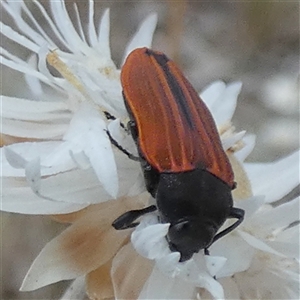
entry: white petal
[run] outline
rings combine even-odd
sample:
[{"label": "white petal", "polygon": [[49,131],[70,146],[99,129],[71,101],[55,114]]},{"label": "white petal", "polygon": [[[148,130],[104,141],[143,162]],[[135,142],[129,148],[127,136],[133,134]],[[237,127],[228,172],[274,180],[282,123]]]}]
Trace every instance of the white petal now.
[{"label": "white petal", "polygon": [[91,166],[88,158],[84,152],[85,151],[81,151],[83,150],[77,152],[76,150],[70,150],[70,155],[74,161],[80,169],[87,169]]},{"label": "white petal", "polygon": [[199,253],[195,255],[192,259],[180,265],[184,266],[183,267],[179,276],[186,281],[190,281],[194,283],[198,287],[206,289],[215,299],[224,299],[224,294],[223,289],[219,282],[214,279],[209,273],[207,269],[207,262],[203,253]]},{"label": "white petal", "polygon": [[[68,172],[62,173],[42,179],[40,193],[45,197],[54,201],[58,201],[80,203],[97,203],[106,201],[112,198],[100,184],[94,172],[91,168],[80,170],[74,168],[74,164],[69,156],[71,166],[73,166],[73,170],[66,165],[63,165]],[[124,160],[124,155],[121,153],[117,153],[118,169],[120,180],[119,196],[127,195],[137,179],[140,175],[139,165],[135,162],[128,159]],[[18,194],[23,199],[22,193],[24,189],[28,194],[29,192],[25,179],[14,182],[19,183],[13,191],[6,190],[6,197],[7,201],[13,201]],[[57,164],[57,166],[54,164],[53,170],[46,167],[41,171],[45,174],[52,174],[51,171],[59,171],[59,162],[60,156],[55,162],[55,154],[52,161],[52,162]],[[23,172],[18,176],[24,176],[24,170],[19,170]],[[31,195],[26,196],[30,198],[33,196]],[[29,146],[27,150],[31,150]],[[67,151],[65,155],[69,155]],[[124,161],[124,163],[120,163],[120,161]],[[12,171],[10,175],[14,175]],[[48,149],[45,146],[44,149]],[[136,193],[141,191],[136,191]]]},{"label": "white petal", "polygon": [[99,52],[103,54],[103,56],[110,58],[111,56],[109,40],[110,26],[110,13],[109,9],[106,9],[104,12],[99,25],[98,44],[98,49],[100,46]]},{"label": "white petal", "polygon": [[[137,251],[143,256],[156,260],[156,268],[166,275],[156,275],[159,276],[167,276],[167,282],[170,282],[170,289],[166,288],[165,293],[161,293],[160,297],[168,299],[172,299],[174,290],[177,291],[178,277],[182,280],[181,282],[189,283],[189,292],[193,291],[192,287],[200,287],[208,289],[211,294],[218,298],[222,298],[223,294],[222,286],[212,278],[207,269],[207,263],[204,259],[202,253],[196,254],[193,258],[186,262],[182,263],[179,262],[180,254],[176,252],[171,252],[168,245],[165,237],[168,231],[169,224],[157,224],[157,217],[153,214],[143,218],[140,224],[132,234],[131,240]],[[150,278],[151,290],[148,285],[145,286],[141,296],[156,297],[157,290],[159,290],[159,287],[153,286],[158,283]],[[214,262],[210,264],[210,270],[213,272],[221,268],[221,265],[224,264],[224,259],[212,258],[210,259]],[[176,281],[176,288],[173,286]]]},{"label": "white petal", "polygon": [[147,258],[152,259],[159,258],[165,254],[165,251],[163,251],[167,246],[164,240],[169,228],[169,224],[154,224],[156,225],[151,225],[141,229],[138,226],[131,236],[131,240],[138,253],[143,256]]},{"label": "white petal", "polygon": [[12,69],[25,74],[35,77],[51,87],[55,88],[55,84],[51,81],[43,74],[34,69],[32,66],[28,65],[23,65],[19,63],[17,63],[4,57],[0,55],[1,58],[0,63]]},{"label": "white petal", "polygon": [[243,139],[244,147],[240,150],[235,153],[235,155],[238,160],[242,162],[246,159],[253,150],[255,145],[256,140],[256,136],[252,134],[247,134]]},{"label": "white petal", "polygon": [[[76,167],[69,153],[71,145],[67,145],[66,143],[57,141],[51,142],[39,142],[29,143],[31,142],[19,143],[14,144],[4,147],[5,155],[2,155],[2,165],[3,176],[20,176],[25,177],[25,172],[24,170],[26,162],[34,159],[39,156],[41,160],[41,175],[46,176],[70,170]],[[17,166],[16,161],[16,157],[11,157],[13,152],[18,158],[23,160]],[[2,154],[3,148],[0,149]],[[21,169],[14,169],[16,168],[23,168]]]},{"label": "white petal", "polygon": [[69,213],[88,207],[89,203],[82,203],[74,201],[74,203],[70,202],[65,202],[51,201],[43,199],[34,194],[29,186],[25,180],[23,181],[12,179],[2,178],[3,188],[2,193],[1,210],[14,213],[31,214],[35,214],[39,215],[43,214],[47,215]]},{"label": "white petal", "polygon": [[220,299],[218,300],[224,299],[224,291],[222,285],[217,281],[210,277],[206,277],[206,278],[201,279],[201,285],[198,285],[201,287],[206,289],[214,298],[215,299]]},{"label": "white petal", "polygon": [[287,228],[291,224],[299,221],[299,203],[300,197],[293,200],[282,204],[274,208],[268,209],[270,210],[263,211],[259,214],[257,214],[256,226],[260,227],[262,232],[266,231],[265,232],[266,235],[271,234],[279,230]]},{"label": "white petal", "polygon": [[[13,168],[22,169],[20,168],[24,169],[26,165],[27,161],[27,160],[20,155],[14,151],[9,147],[5,147],[0,149],[1,151],[1,158],[4,160],[6,157],[6,159],[10,166],[12,166]],[[4,170],[5,170],[5,162],[7,161],[2,161],[2,170]],[[0,175],[5,176],[5,171],[4,171],[4,175],[3,173]],[[3,154],[3,149],[4,151],[5,156]],[[10,167],[8,166],[7,166],[8,168]]]},{"label": "white petal", "polygon": [[[34,0],[33,2],[38,8],[46,20],[49,26],[54,34],[53,34],[59,41],[64,47],[68,48],[68,45],[58,30],[58,29],[56,25],[53,21],[49,16],[46,10],[39,2],[40,1]],[[49,36],[48,39],[46,40],[49,40]]]},{"label": "white petal", "polygon": [[74,52],[77,48],[77,52],[89,52],[89,48],[88,45],[83,42],[74,27],[72,23],[69,15],[65,6],[65,5],[64,1],[50,1],[51,10],[56,23],[56,25],[63,37],[66,42],[67,48]]},{"label": "white petal", "polygon": [[[39,25],[40,19],[35,19],[35,18],[32,13],[24,3],[24,1],[22,1],[22,7],[23,11],[29,16],[25,19],[23,16],[24,21],[25,20],[30,19],[36,29],[35,31],[34,29],[35,36],[37,31],[39,33],[38,36],[43,38],[36,39],[32,32],[28,31],[27,30],[27,24],[23,24],[26,23],[23,21],[21,25],[18,27],[32,39],[36,42],[39,41],[39,45],[42,45],[47,43],[52,46],[50,47],[55,47],[55,45],[43,28],[48,28],[43,24]],[[29,23],[28,21],[25,22]]]},{"label": "white petal", "polygon": [[243,138],[246,132],[247,131],[240,131],[242,132],[235,133],[229,137],[223,138],[222,139],[222,145],[224,150],[228,150],[229,148],[233,146],[239,141]]},{"label": "white petal", "polygon": [[214,81],[216,82],[212,82],[209,86],[205,87],[201,93],[200,92],[200,97],[205,103],[211,112],[212,112],[212,109],[215,104],[215,103],[224,92],[226,88],[226,84],[222,81]]},{"label": "white petal", "polygon": [[268,246],[269,246],[276,251],[277,251],[283,254],[284,256],[289,257],[294,259],[298,259],[299,257],[299,250],[300,252],[299,243],[299,234],[300,236],[299,226],[297,232],[298,236],[295,239],[290,242],[279,242],[273,241],[267,242]]},{"label": "white petal", "polygon": [[27,164],[25,168],[26,179],[34,193],[39,194],[41,185],[41,171],[40,158],[38,157],[33,160],[27,163]]},{"label": "white petal", "polygon": [[245,212],[245,219],[242,224],[244,227],[249,218],[249,222],[253,221],[251,219],[251,218],[259,209],[265,202],[265,200],[264,196],[255,196],[250,198],[249,198],[242,201],[239,201],[235,203],[235,207],[243,209]]},{"label": "white petal", "polygon": [[[42,36],[36,31],[31,28],[24,20],[22,16],[22,14],[18,13],[15,12],[8,4],[3,1],[3,4],[2,4],[7,12],[13,17],[14,21],[18,28],[32,40],[38,45],[40,45],[44,43],[45,42]],[[23,5],[23,9],[24,9],[24,5]]]},{"label": "white petal", "polygon": [[299,299],[295,294],[299,294],[299,276],[294,272],[289,271],[289,263],[285,267],[281,266],[278,266],[276,262],[272,261],[270,262],[271,266],[267,264],[271,257],[267,256],[255,261],[256,266],[254,265],[249,272],[244,272],[235,275],[234,280],[240,288],[241,299]]},{"label": "white petal", "polygon": [[49,139],[54,138],[56,139],[62,136],[67,129],[68,126],[65,124],[46,124],[23,121],[8,119],[3,119],[2,128],[2,133],[13,136],[18,137],[26,138],[43,139]]},{"label": "white petal", "polygon": [[89,15],[88,26],[89,40],[92,47],[94,47],[98,42],[98,40],[94,23],[94,4],[93,0],[89,0]]},{"label": "white petal", "polygon": [[251,183],[252,188],[255,195],[266,195],[266,203],[271,203],[280,199],[287,194],[294,188],[299,184],[299,151],[297,151],[284,158],[279,160],[272,163],[246,163],[245,166],[246,171]]},{"label": "white petal", "polygon": [[0,47],[0,50],[1,56],[5,57],[14,62],[21,65],[26,67],[28,63],[25,61],[21,59],[15,55],[14,55],[9,51],[2,47]]},{"label": "white petal", "polygon": [[23,291],[33,290],[49,284],[63,280],[76,278],[84,275],[96,269],[110,260],[122,245],[127,237],[126,233],[113,229],[111,223],[124,208],[117,204],[114,206],[107,206],[104,208],[96,207],[84,214],[65,230],[46,245],[34,261],[25,277],[21,287]]},{"label": "white petal", "polygon": [[291,242],[295,243],[299,245],[300,234],[299,233],[300,228],[298,227],[300,226],[299,224],[290,227],[278,233],[278,234],[276,237],[276,241],[283,242],[283,243],[286,242],[286,243]]},{"label": "white petal", "polygon": [[[221,125],[229,121],[232,117],[235,110],[237,98],[241,90],[242,85],[241,82],[234,82],[226,86],[225,90],[223,90],[224,86],[222,82],[217,82],[212,85],[205,92],[201,93],[201,97],[207,103],[217,125]],[[212,100],[208,100],[210,96]],[[219,97],[216,96],[219,94]]]},{"label": "white petal", "polygon": [[[24,36],[20,34],[15,31],[10,27],[1,22],[0,23],[0,32],[9,39],[15,42],[20,45],[24,46],[26,48],[36,53],[37,53],[38,49],[38,46],[34,43]],[[1,1],[2,3],[4,2],[2,1]]]},{"label": "white petal", "polygon": [[205,259],[207,268],[208,271],[211,276],[215,276],[221,269],[223,267],[227,260],[225,257],[221,257],[211,256],[205,255]]},{"label": "white petal", "polygon": [[257,249],[263,251],[277,255],[283,257],[284,255],[273,249],[265,243],[262,241],[244,231],[237,231],[238,233],[248,244]]},{"label": "white petal", "polygon": [[238,272],[242,272],[248,269],[251,264],[252,260],[255,250],[247,244],[247,243],[234,233],[225,236],[219,240],[210,247],[210,251],[211,255],[215,256],[219,256],[227,258],[227,260],[223,268],[215,275],[219,278],[231,276]]},{"label": "white petal", "polygon": [[126,157],[124,153],[123,153],[118,150],[114,151],[116,163],[118,169],[119,185],[119,191],[118,196],[120,197],[126,195],[130,195],[134,196],[141,193],[145,191],[145,185],[142,177],[141,172],[140,166],[138,162],[131,160]]},{"label": "white petal", "polygon": [[40,194],[55,201],[59,201],[75,203],[87,203],[89,204],[103,202],[108,200],[112,198],[99,183],[98,179],[95,175],[94,171],[90,168],[86,170],[73,170],[68,172],[62,173],[42,179],[41,184]]},{"label": "white petal", "polygon": [[105,189],[112,197],[116,197],[118,190],[118,178],[116,165],[110,141],[106,132],[106,125],[97,112],[90,107],[86,106],[79,110],[74,116],[72,120],[68,131],[64,137],[65,140],[73,143],[78,147],[78,150],[82,149],[89,159],[92,166],[101,183],[102,183]]},{"label": "white petal", "polygon": [[75,13],[76,20],[77,22],[77,26],[81,39],[86,43],[87,43],[84,32],[82,23],[81,21],[79,12],[77,3],[74,3],[73,5]]},{"label": "white petal", "polygon": [[95,172],[100,181],[107,192],[114,198],[117,196],[119,187],[118,180],[117,170],[110,142],[108,138],[104,135],[98,134],[98,139],[95,138],[99,132],[95,126],[92,134],[87,137],[87,142],[89,142],[89,146],[84,151],[88,157]]},{"label": "white petal", "polygon": [[[48,214],[48,207],[45,207],[45,213],[43,210],[43,200],[52,200],[48,202],[53,202],[53,206],[57,208],[61,206],[64,207],[70,207],[70,205],[65,203],[76,204],[75,207],[84,207],[89,204],[103,202],[111,199],[111,197],[100,184],[92,169],[91,168],[87,170],[74,170],[46,178],[41,180],[41,186],[39,194],[45,199],[37,197],[30,188],[26,180],[25,179],[3,178],[3,183],[5,179],[5,184],[3,190],[3,196],[2,200],[3,210],[20,212],[24,211],[24,213],[37,214],[37,210],[42,214]],[[36,208],[31,203],[37,203]],[[26,205],[30,206],[31,211],[26,206]],[[62,202],[60,204],[55,202]]]},{"label": "white petal", "polygon": [[182,299],[195,299],[195,287],[192,283],[186,282],[180,279],[176,278],[171,278],[167,276],[161,272],[156,268],[154,268],[148,280],[144,286],[142,291],[138,298],[139,299]]},{"label": "white petal", "polygon": [[143,22],[140,27],[131,40],[127,46],[125,50],[122,65],[124,64],[126,58],[134,49],[142,47],[151,47],[154,30],[155,30],[157,22],[157,15],[155,14],[150,14]]},{"label": "white petal", "polygon": [[170,277],[174,277],[178,275],[180,271],[178,267],[178,265],[180,258],[180,253],[178,252],[171,252],[166,255],[165,255],[160,258],[156,259],[156,265],[160,271],[169,276]]},{"label": "white petal", "polygon": [[[24,74],[24,78],[32,94],[38,96],[39,94],[39,96],[43,95],[43,89],[40,80],[35,77]],[[33,67],[36,67],[37,65],[37,57],[36,55],[32,55],[28,58],[27,63]]]}]

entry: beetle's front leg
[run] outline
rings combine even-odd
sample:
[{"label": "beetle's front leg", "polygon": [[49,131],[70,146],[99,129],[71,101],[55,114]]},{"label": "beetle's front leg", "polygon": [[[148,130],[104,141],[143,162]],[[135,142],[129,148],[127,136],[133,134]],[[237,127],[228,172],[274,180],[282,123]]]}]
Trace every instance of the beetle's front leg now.
[{"label": "beetle's front leg", "polygon": [[143,209],[137,210],[132,210],[125,213],[118,217],[112,224],[112,225],[115,229],[120,230],[136,227],[139,223],[138,222],[134,222],[135,220],[145,214],[152,212],[153,212],[158,208],[154,205],[152,205]]}]

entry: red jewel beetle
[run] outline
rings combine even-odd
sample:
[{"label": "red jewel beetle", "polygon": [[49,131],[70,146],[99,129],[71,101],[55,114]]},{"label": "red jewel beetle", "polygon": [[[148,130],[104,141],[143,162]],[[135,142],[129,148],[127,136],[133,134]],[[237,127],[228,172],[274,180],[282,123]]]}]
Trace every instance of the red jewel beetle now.
[{"label": "red jewel beetle", "polygon": [[[136,226],[136,219],[142,215],[158,209],[160,223],[170,223],[167,239],[171,251],[178,251],[181,255],[180,261],[186,261],[203,248],[207,255],[209,246],[217,240],[232,231],[244,220],[244,210],[234,207],[231,192],[235,187],[233,172],[227,156],[222,147],[215,123],[211,114],[192,86],[175,64],[162,53],[145,48],[139,48],[130,53],[121,71],[121,79],[124,101],[130,117],[129,126],[132,135],[137,145],[147,190],[156,199],[156,204],[140,210],[128,211],[115,220],[112,225],[117,229],[124,229]],[[237,218],[236,222],[222,231],[218,233],[219,229],[228,218]],[[126,154],[130,156],[128,152],[120,147]]]}]

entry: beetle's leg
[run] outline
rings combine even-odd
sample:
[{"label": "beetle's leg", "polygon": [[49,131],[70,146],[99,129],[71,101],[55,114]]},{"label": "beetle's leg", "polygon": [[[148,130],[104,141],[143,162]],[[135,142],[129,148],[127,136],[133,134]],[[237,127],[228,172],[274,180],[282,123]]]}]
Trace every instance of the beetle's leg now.
[{"label": "beetle's leg", "polygon": [[112,144],[116,147],[122,152],[127,155],[129,159],[136,161],[140,161],[140,157],[138,157],[134,155],[125,149],[120,145],[118,143],[111,135],[109,131],[107,130],[106,132]]},{"label": "beetle's leg", "polygon": [[152,205],[143,209],[137,210],[132,210],[125,213],[118,217],[112,224],[113,227],[118,230],[126,229],[134,227],[138,225],[139,223],[133,221],[145,214],[152,212],[153,212],[157,209],[155,205]]},{"label": "beetle's leg", "polygon": [[[109,120],[116,120],[116,117],[111,114],[107,111],[103,111],[104,114],[108,121]],[[120,122],[120,125],[126,132],[127,130],[125,126],[124,123]]]},{"label": "beetle's leg", "polygon": [[128,121],[127,125],[127,129],[131,134],[134,141],[137,142],[138,137],[138,133],[135,121],[131,120],[129,121]]},{"label": "beetle's leg", "polygon": [[[140,161],[140,158],[136,156],[135,156],[125,149],[120,145],[118,143],[111,135],[109,131],[107,130],[106,132],[112,144],[129,157],[129,159],[136,161]],[[104,114],[108,121],[109,120],[114,120],[117,118],[108,112],[104,111]],[[127,125],[127,129],[124,124],[121,121],[120,126],[126,131],[128,130],[128,126]]]},{"label": "beetle's leg", "polygon": [[211,244],[213,243],[222,237],[229,233],[241,224],[241,223],[244,219],[244,214],[245,214],[244,210],[238,208],[232,207],[228,218],[237,218],[238,220],[233,224],[216,235],[213,240]]}]

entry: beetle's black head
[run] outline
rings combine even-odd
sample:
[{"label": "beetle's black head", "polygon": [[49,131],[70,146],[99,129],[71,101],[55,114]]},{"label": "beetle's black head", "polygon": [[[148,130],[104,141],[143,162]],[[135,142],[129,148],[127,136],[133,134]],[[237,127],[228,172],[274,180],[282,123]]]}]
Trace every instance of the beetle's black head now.
[{"label": "beetle's black head", "polygon": [[180,261],[183,262],[191,258],[193,254],[199,252],[199,250],[204,249],[210,246],[217,231],[217,227],[209,220],[203,220],[199,221],[199,219],[190,217],[192,218],[186,218],[174,224],[171,224],[169,230],[167,237],[169,245],[171,251],[176,251],[180,252],[181,256]]}]

